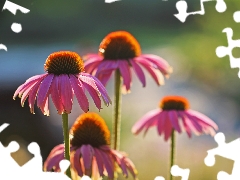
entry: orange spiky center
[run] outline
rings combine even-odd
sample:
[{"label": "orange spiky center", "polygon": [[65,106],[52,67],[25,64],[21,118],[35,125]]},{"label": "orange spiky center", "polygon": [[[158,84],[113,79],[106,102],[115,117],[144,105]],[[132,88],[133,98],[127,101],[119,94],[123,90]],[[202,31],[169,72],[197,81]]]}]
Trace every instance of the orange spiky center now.
[{"label": "orange spiky center", "polygon": [[164,110],[184,110],[189,109],[190,106],[188,100],[186,98],[179,96],[166,96],[161,100],[160,104],[160,108],[162,108]]},{"label": "orange spiky center", "polygon": [[66,74],[77,74],[84,71],[84,66],[83,61],[79,55],[77,53],[69,51],[58,51],[60,52],[55,52],[49,55],[44,65],[44,69],[49,73],[51,73],[55,75]]},{"label": "orange spiky center", "polygon": [[109,145],[110,143],[110,132],[105,122],[98,114],[94,113],[89,113],[89,112],[79,116],[73,125],[70,131],[71,141],[71,145],[74,146],[80,147],[80,146],[85,144],[89,144],[94,147],[99,147],[103,145]]},{"label": "orange spiky center", "polygon": [[125,31],[117,31],[115,32],[109,33],[102,41],[99,48],[99,54],[103,56],[105,60],[120,60],[122,59],[127,60],[138,56],[141,54],[141,50],[140,45],[136,39],[129,33]]}]

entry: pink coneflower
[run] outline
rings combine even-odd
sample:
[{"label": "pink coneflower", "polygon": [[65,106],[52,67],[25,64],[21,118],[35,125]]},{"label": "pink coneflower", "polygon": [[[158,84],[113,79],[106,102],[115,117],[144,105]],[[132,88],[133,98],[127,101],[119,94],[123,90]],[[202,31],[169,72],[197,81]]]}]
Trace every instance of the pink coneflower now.
[{"label": "pink coneflower", "polygon": [[137,40],[129,33],[125,31],[117,31],[109,34],[103,39],[100,45],[99,50],[99,54],[90,54],[86,56],[85,69],[88,73],[95,75],[103,84],[105,87],[112,74],[114,70],[119,70],[122,78],[123,78],[123,86],[125,90],[129,91],[131,86],[132,78],[130,69],[132,68],[141,82],[145,88],[146,83],[145,76],[142,67],[143,67],[147,70],[158,85],[163,85],[164,81],[163,75],[167,76],[171,73],[172,69],[166,61],[160,57],[152,54],[141,54],[141,49],[139,44]]},{"label": "pink coneflower", "polygon": [[[136,180],[136,170],[134,165],[131,160],[128,159],[124,153],[114,150],[110,149],[109,145],[110,143],[110,133],[107,126],[102,118],[98,114],[94,113],[87,113],[78,117],[76,121],[72,127],[70,131],[71,141],[70,140],[71,150],[71,168],[81,177],[84,175],[90,176],[94,180],[99,180],[99,178],[105,175],[110,179],[114,179],[117,169],[120,168],[124,176],[128,178],[128,170]],[[44,170],[49,171],[53,170],[58,172],[60,169],[58,165],[63,158],[63,153],[64,149],[63,145],[58,145],[52,150],[44,164]]]},{"label": "pink coneflower", "polygon": [[59,114],[67,113],[68,115],[72,111],[73,97],[74,93],[80,106],[83,111],[86,112],[89,110],[89,103],[85,93],[86,89],[91,96],[97,108],[101,110],[101,102],[100,98],[101,96],[106,105],[109,105],[110,101],[106,90],[100,82],[94,77],[84,72],[84,68],[83,61],[77,53],[68,51],[59,51],[61,52],[56,52],[49,55],[44,66],[44,68],[47,73],[41,75],[37,75],[30,78],[16,90],[13,96],[14,100],[17,95],[21,98],[21,103],[23,107],[25,101],[28,97],[29,106],[32,113],[34,113],[34,103],[37,96],[37,106],[40,108],[44,115],[49,115],[49,109],[48,105],[49,101],[49,96],[51,95],[52,100]]},{"label": "pink coneflower", "polygon": [[[183,97],[179,96],[166,96],[161,100],[160,105],[160,109],[156,109],[149,112],[140,119],[132,128],[132,133],[137,134],[145,129],[145,135],[149,128],[153,126],[157,126],[157,130],[159,135],[164,134],[165,142],[171,137],[170,146],[170,154],[169,173],[171,168],[175,164],[174,159],[175,161],[175,131],[179,132],[186,131],[189,137],[191,137],[191,131],[198,135],[204,133],[214,135],[218,127],[211,119],[204,115],[196,111],[189,109],[189,103],[187,99]],[[172,180],[174,179],[171,173],[169,175],[169,179]]]},{"label": "pink coneflower", "polygon": [[164,134],[166,142],[171,135],[172,131],[175,130],[180,133],[185,130],[190,138],[192,130],[196,135],[204,133],[214,135],[215,133],[214,129],[217,130],[218,126],[209,118],[203,114],[193,110],[189,109],[189,103],[187,99],[183,97],[177,96],[165,96],[160,103],[160,109],[156,109],[149,112],[140,119],[132,128],[132,133],[137,134],[145,129],[145,134],[151,126],[156,126],[158,131],[159,135]]}]

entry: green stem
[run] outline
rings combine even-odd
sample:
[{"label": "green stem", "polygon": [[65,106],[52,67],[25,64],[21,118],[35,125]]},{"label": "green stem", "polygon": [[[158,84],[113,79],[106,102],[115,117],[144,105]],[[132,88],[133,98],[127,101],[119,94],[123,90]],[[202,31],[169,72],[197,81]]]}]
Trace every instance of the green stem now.
[{"label": "green stem", "polygon": [[170,175],[170,180],[173,180],[173,177],[171,173],[171,168],[174,164],[175,158],[175,145],[176,141],[175,136],[175,130],[172,130],[171,137],[171,147],[170,162],[170,167],[169,171]]},{"label": "green stem", "polygon": [[[64,147],[65,147],[64,151],[64,155],[65,159],[67,159],[70,163],[70,144],[69,137],[68,122],[68,114],[64,113],[62,115],[62,123],[63,129],[64,143]],[[66,174],[71,180],[71,176],[70,167],[69,167],[66,172]]]},{"label": "green stem", "polygon": [[121,111],[121,77],[120,72],[121,71],[117,70],[115,72],[115,88],[114,107],[114,111],[113,128],[112,133],[113,149],[119,150],[120,144],[120,138],[121,120],[121,115],[120,117]]}]

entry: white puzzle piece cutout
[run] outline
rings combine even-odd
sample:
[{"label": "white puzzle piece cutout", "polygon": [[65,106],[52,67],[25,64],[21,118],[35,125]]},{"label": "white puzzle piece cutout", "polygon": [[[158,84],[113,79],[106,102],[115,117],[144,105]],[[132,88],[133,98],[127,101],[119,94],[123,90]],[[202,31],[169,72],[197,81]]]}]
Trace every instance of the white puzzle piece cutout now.
[{"label": "white puzzle piece cutout", "polygon": [[9,10],[12,14],[16,15],[17,10],[19,10],[23,13],[25,14],[29,12],[30,12],[30,10],[21,6],[11,2],[7,0],[6,1],[4,5],[2,10]]},{"label": "white puzzle piece cutout", "polygon": [[0,44],[0,51],[1,49],[7,51],[7,47],[3,44]]},{"label": "white puzzle piece cutout", "polygon": [[[37,143],[33,142],[28,145],[28,151],[34,155],[34,157],[22,166],[19,166],[17,162],[11,157],[11,153],[15,152],[19,149],[19,145],[16,141],[11,141],[7,147],[4,147],[0,141],[0,145],[0,178],[2,180],[16,180],[20,179],[29,180],[35,179],[33,180],[56,180],[54,179],[61,180],[71,180],[65,173],[65,172],[70,165],[70,161],[64,160],[60,161],[59,165],[61,172],[43,172],[42,169],[42,159],[39,145]],[[0,132],[2,132],[9,124],[5,123],[4,124],[0,126]]]},{"label": "white puzzle piece cutout", "polygon": [[185,22],[187,17],[190,15],[197,15],[195,14],[204,15],[205,13],[204,4],[202,3],[212,1],[216,1],[216,4],[215,9],[220,13],[224,12],[225,10],[226,12],[227,7],[225,2],[223,1],[225,0],[200,0],[200,4],[201,8],[199,11],[191,12],[187,12],[187,10],[188,6],[186,1],[185,0],[181,0],[176,3],[176,9],[178,10],[178,14],[175,14],[173,15],[183,23]]},{"label": "white puzzle piece cutout", "polygon": [[[188,180],[190,172],[190,170],[188,169],[183,169],[178,166],[179,165],[174,165],[171,167],[171,171],[170,171],[172,175],[172,176],[176,177],[180,177],[178,176],[182,177],[181,180]],[[165,178],[161,176],[157,176],[154,180],[165,180]]]},{"label": "white puzzle piece cutout", "polygon": [[105,0],[105,3],[112,3],[117,1],[121,1],[119,0]]},{"label": "white puzzle piece cutout", "polygon": [[[4,10],[8,10],[9,11],[13,14],[16,15],[17,10],[18,10],[23,13],[25,14],[30,12],[30,10],[21,6],[11,2],[7,0],[6,0],[4,5],[2,11]],[[22,31],[22,25],[18,23],[14,23],[16,22],[12,23],[11,28],[13,32],[18,33]]]},{"label": "white puzzle piece cutout", "polygon": [[232,170],[232,174],[229,174],[223,171],[220,171],[217,176],[217,179],[220,180],[239,180],[240,178],[240,152],[240,138],[237,139],[228,143],[225,143],[225,137],[223,133],[217,133],[214,138],[218,145],[218,147],[207,151],[208,154],[204,160],[204,161],[207,166],[213,166],[215,163],[215,155],[219,155],[220,156],[234,161],[233,169]]}]

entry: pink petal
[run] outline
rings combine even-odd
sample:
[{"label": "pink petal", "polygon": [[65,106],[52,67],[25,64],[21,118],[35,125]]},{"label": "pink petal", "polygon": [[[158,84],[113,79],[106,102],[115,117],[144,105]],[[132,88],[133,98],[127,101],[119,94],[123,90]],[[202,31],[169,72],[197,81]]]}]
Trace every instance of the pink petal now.
[{"label": "pink petal", "polygon": [[170,120],[174,129],[180,133],[181,133],[181,129],[179,125],[177,112],[173,110],[171,110],[170,112],[169,110],[168,117]]},{"label": "pink petal", "polygon": [[86,72],[92,74],[93,72],[99,65],[102,61],[104,59],[100,56],[96,55],[88,55],[83,58],[87,58],[86,59],[84,63],[84,68]]},{"label": "pink petal", "polygon": [[107,152],[101,151],[99,151],[101,154],[102,159],[105,167],[107,171],[109,179],[110,178],[114,178],[114,164],[110,156]]},{"label": "pink petal", "polygon": [[49,74],[44,74],[40,75],[37,75],[32,77],[27,80],[26,81],[25,83],[18,87],[14,94],[13,99],[15,99],[15,98],[18,94],[22,94],[22,93],[25,89],[26,88],[30,86],[32,84],[42,80],[44,77],[48,75]]},{"label": "pink petal", "polygon": [[169,138],[169,136],[170,138],[173,130],[173,126],[172,128],[171,122],[168,116],[169,111],[168,113],[168,111],[164,111],[163,113],[168,114],[164,116],[168,118],[167,119],[165,122],[164,132],[165,134],[165,138],[164,138],[166,142]]},{"label": "pink petal", "polygon": [[200,121],[207,124],[211,126],[216,130],[218,130],[218,127],[216,123],[212,120],[203,114],[199,112],[189,109],[188,108],[187,113],[190,114],[190,115],[195,117],[199,120],[197,121]]},{"label": "pink petal", "polygon": [[83,85],[80,80],[77,79],[74,75],[70,75],[70,79],[71,85],[72,87],[79,104],[81,108],[84,112],[88,112],[89,108],[89,103],[87,98],[83,89],[84,89]]},{"label": "pink petal", "polygon": [[[62,101],[64,109],[68,114],[71,113],[73,101],[73,94],[72,89],[68,75],[59,75],[59,83],[60,93],[60,97]],[[71,74],[70,77],[72,76]]]},{"label": "pink petal", "polygon": [[104,74],[106,71],[113,70],[117,69],[119,67],[118,63],[119,65],[119,61],[105,60],[100,63],[95,76],[98,77],[100,73],[101,74]]},{"label": "pink petal", "polygon": [[80,148],[76,150],[73,158],[73,164],[75,169],[80,177],[84,176],[83,175],[83,173],[82,166],[80,161],[81,155],[81,148]]},{"label": "pink petal", "polygon": [[95,154],[96,160],[98,167],[100,175],[103,176],[104,167],[103,164],[104,166],[103,161],[101,155],[98,149],[96,148],[94,148],[94,152]]},{"label": "pink petal", "polygon": [[29,93],[29,98],[28,99],[30,110],[30,112],[34,114],[34,104],[36,97],[37,92],[41,83],[41,81],[40,81],[36,83]]},{"label": "pink petal", "polygon": [[141,82],[144,88],[146,85],[146,81],[145,76],[142,69],[134,60],[130,60],[132,66],[134,71]]},{"label": "pink petal", "polygon": [[89,76],[85,76],[80,74],[78,77],[78,79],[79,79],[83,82],[87,84],[93,88],[100,96],[101,94],[97,87],[93,78]]},{"label": "pink petal", "polygon": [[92,78],[95,80],[95,83],[97,87],[101,94],[101,96],[106,106],[107,106],[112,103],[111,102],[110,96],[109,98],[106,88],[102,85],[102,84],[97,78],[86,73],[81,73],[82,75],[91,77]]},{"label": "pink petal", "polygon": [[46,99],[48,95],[50,86],[51,86],[52,80],[54,76],[53,74],[50,74],[44,78],[40,86],[38,91],[37,102],[37,106],[43,111]]},{"label": "pink petal", "polygon": [[26,89],[25,90],[22,95],[21,100],[21,104],[23,108],[24,104],[24,103],[32,89],[37,83],[35,83],[31,85]]},{"label": "pink petal", "polygon": [[125,177],[127,178],[128,176],[127,167],[125,163],[125,157],[119,152],[115,150],[112,150],[112,153],[115,159],[115,162],[116,160],[118,164],[121,168],[124,176]]},{"label": "pink petal", "polygon": [[194,120],[196,119],[186,111],[184,111],[185,115],[187,116],[189,120],[192,124],[194,126],[195,130],[201,134],[202,132],[202,128],[200,124],[199,125],[198,121]]},{"label": "pink petal", "polygon": [[126,61],[119,60],[118,62],[119,64],[119,68],[121,75],[123,79],[123,84],[126,88],[127,92],[128,91],[130,90],[131,82],[132,81],[131,78],[131,74],[130,70],[129,63]]},{"label": "pink petal", "polygon": [[187,124],[185,125],[190,128],[192,132],[193,131],[195,134],[200,135],[198,134],[202,133],[202,128],[200,127],[199,129],[199,125],[196,127],[194,122],[191,121],[188,116],[187,116],[185,111],[180,111],[182,112],[179,111],[180,114],[181,112],[181,116],[186,118],[183,119],[186,121],[183,121]]},{"label": "pink petal", "polygon": [[191,129],[189,127],[187,122],[185,122],[189,120],[186,120],[186,118],[184,114],[185,113],[183,113],[180,111],[178,111],[178,113],[181,118],[183,122],[184,127],[190,139],[191,137]]},{"label": "pink petal", "polygon": [[153,119],[155,120],[158,114],[162,112],[158,109],[154,109],[156,110],[153,110],[144,115],[144,116],[133,125],[132,130],[131,130],[133,134],[137,134],[141,132],[147,125],[149,122],[150,121]]},{"label": "pink petal", "polygon": [[[91,169],[92,165],[93,153],[94,152],[92,147],[89,145],[82,145],[80,149],[81,149],[81,152],[82,156],[85,169],[86,170],[87,170]],[[89,175],[91,174],[87,174],[85,175]]]},{"label": "pink petal", "polygon": [[86,88],[93,100],[96,106],[99,110],[102,109],[101,106],[101,100],[99,95],[95,89],[91,86],[85,83],[83,83],[84,87]]},{"label": "pink petal", "polygon": [[[44,163],[44,170],[48,171],[52,171],[51,170],[54,166],[56,167],[58,166],[60,161],[63,159],[64,159],[64,148],[63,150],[62,145],[59,145],[57,146],[52,150],[47,159]],[[55,170],[57,170],[56,168]]]},{"label": "pink petal", "polygon": [[139,56],[147,59],[151,62],[155,64],[153,65],[156,65],[159,70],[165,75],[169,74],[169,72],[170,74],[172,70],[167,61],[160,57],[156,55],[150,54],[141,54],[143,55]]},{"label": "pink petal", "polygon": [[59,76],[54,76],[54,77],[52,81],[51,88],[50,86],[51,96],[52,100],[58,112],[58,114],[60,114],[64,113],[64,110],[61,98],[59,85]]},{"label": "pink petal", "polygon": [[160,135],[164,132],[165,123],[167,120],[166,116],[168,115],[162,111],[159,113],[158,120],[158,124],[157,127],[159,136]]},{"label": "pink petal", "polygon": [[127,158],[124,158],[125,163],[128,168],[128,169],[134,178],[136,180],[137,180],[136,176],[137,172],[135,167],[131,160]]},{"label": "pink petal", "polygon": [[150,66],[152,65],[146,60],[144,60],[138,57],[137,57],[133,59],[136,61],[134,62],[137,62],[141,64],[150,74],[154,80],[158,85],[160,85],[164,84],[164,79],[163,79],[161,74],[160,73],[156,73],[158,72]]}]

